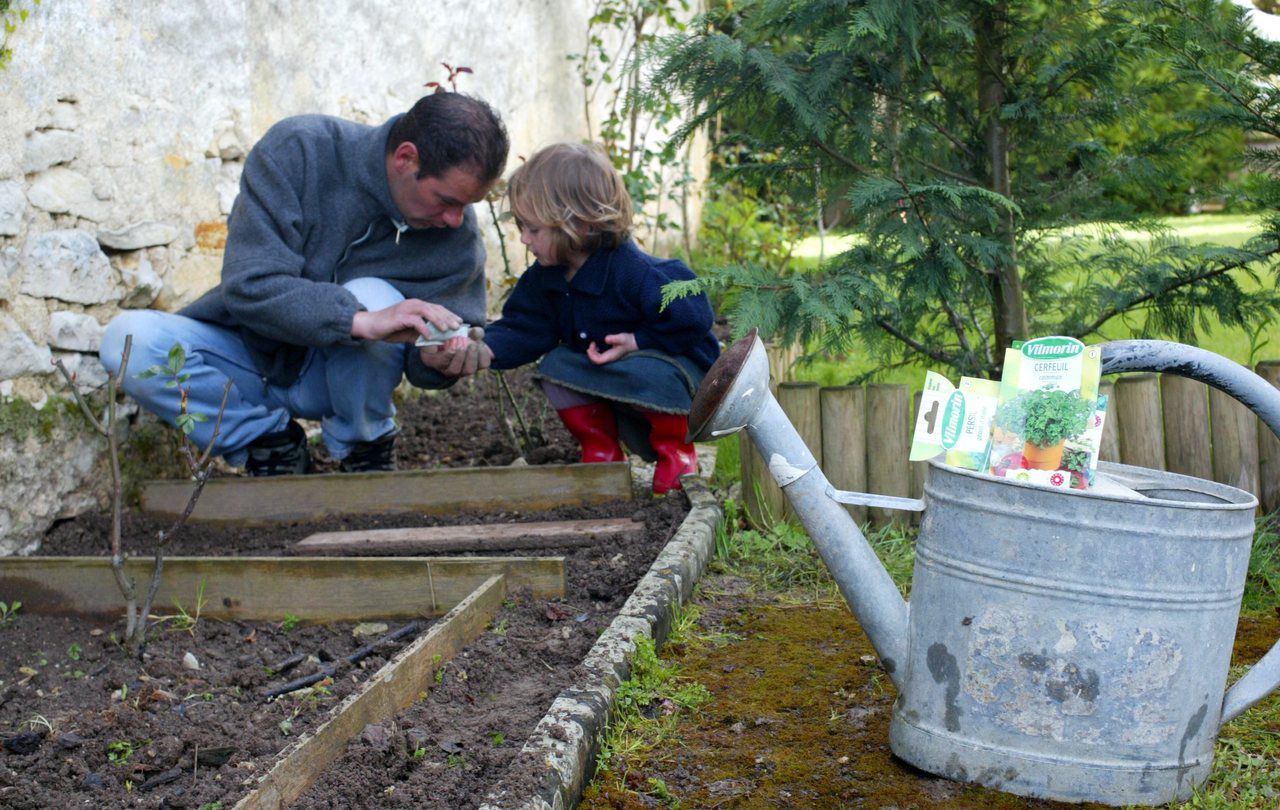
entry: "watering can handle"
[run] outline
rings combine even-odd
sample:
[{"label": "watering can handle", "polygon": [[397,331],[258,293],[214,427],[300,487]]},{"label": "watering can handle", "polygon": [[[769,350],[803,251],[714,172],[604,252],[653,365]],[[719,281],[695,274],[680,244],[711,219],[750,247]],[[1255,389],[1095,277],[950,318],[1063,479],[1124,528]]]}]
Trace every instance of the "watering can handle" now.
[{"label": "watering can handle", "polygon": [[[1280,437],[1280,391],[1245,367],[1209,351],[1178,343],[1154,340],[1124,340],[1102,344],[1102,374],[1130,371],[1155,372],[1176,374],[1208,384],[1232,396],[1253,411],[1276,435]],[[1280,685],[1280,640],[1225,693],[1220,721],[1225,724],[1255,704]]]}]

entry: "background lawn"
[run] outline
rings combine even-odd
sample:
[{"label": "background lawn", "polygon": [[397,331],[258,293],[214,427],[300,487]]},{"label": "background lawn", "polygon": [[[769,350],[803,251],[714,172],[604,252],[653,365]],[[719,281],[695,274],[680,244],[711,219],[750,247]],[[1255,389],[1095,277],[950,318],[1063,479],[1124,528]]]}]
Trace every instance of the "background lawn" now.
[{"label": "background lawn", "polygon": [[[1191,216],[1167,217],[1160,221],[1171,230],[1171,235],[1191,243],[1210,243],[1237,248],[1261,231],[1260,217],[1252,214],[1203,214]],[[841,360],[821,359],[796,367],[796,379],[816,381],[824,385],[839,385],[872,371],[871,381],[909,384],[914,392],[922,388],[925,371],[930,367],[923,364],[878,372],[869,362],[852,355]],[[1209,335],[1202,335],[1198,345],[1251,367],[1259,361],[1280,359],[1280,323],[1274,323],[1254,337],[1240,329],[1216,326]],[[849,248],[860,238],[855,234],[833,233],[822,239],[815,235],[801,241],[792,252],[800,267],[816,268],[820,255],[829,258]],[[1116,318],[1106,328],[1108,339],[1123,339],[1135,336],[1135,330]],[[1063,232],[1062,238],[1089,238],[1097,229],[1080,228]],[[1122,231],[1120,235],[1131,240],[1146,240],[1148,234],[1135,231]]]}]

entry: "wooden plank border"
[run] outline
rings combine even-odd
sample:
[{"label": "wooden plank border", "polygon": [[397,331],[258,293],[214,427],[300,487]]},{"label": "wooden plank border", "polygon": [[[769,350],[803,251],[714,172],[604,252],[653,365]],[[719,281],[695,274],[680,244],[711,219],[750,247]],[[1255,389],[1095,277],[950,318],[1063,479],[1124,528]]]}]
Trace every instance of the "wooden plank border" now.
[{"label": "wooden plank border", "polygon": [[316,533],[300,540],[292,546],[297,552],[314,554],[392,552],[425,555],[445,553],[501,551],[516,549],[579,547],[595,545],[612,536],[638,534],[645,529],[643,522],[624,517],[617,518],[401,528]]},{"label": "wooden plank border", "polygon": [[326,768],[342,756],[348,742],[361,733],[366,725],[383,721],[412,704],[431,686],[435,669],[480,635],[493,619],[506,593],[503,576],[499,575],[487,579],[423,635],[389,661],[354,694],[345,699],[336,709],[333,716],[314,732],[303,737],[287,748],[278,762],[259,780],[255,789],[235,805],[236,810],[274,810],[287,806],[303,794]]},{"label": "wooden plank border", "polygon": [[[395,512],[446,514],[464,510],[545,510],[569,504],[584,505],[634,498],[628,462],[331,474],[253,478],[218,478],[209,480],[189,520],[197,522],[266,525],[281,521],[314,519],[337,514],[373,514]],[[192,487],[188,481],[152,481],[142,485],[142,510],[175,517],[185,508]]]},{"label": "wooden plank border", "polygon": [[[563,557],[175,557],[165,559],[165,570],[153,610],[164,614],[177,603],[194,614],[199,589],[205,601],[199,615],[207,618],[276,621],[291,613],[304,621],[321,622],[435,616],[450,610],[488,578],[503,574],[510,589],[528,586],[538,598],[562,598],[567,584]],[[124,608],[106,557],[11,557],[0,559],[0,599],[22,601],[24,613],[113,617],[122,614]],[[153,562],[148,558],[130,558],[126,569],[143,588],[149,580]]]}]

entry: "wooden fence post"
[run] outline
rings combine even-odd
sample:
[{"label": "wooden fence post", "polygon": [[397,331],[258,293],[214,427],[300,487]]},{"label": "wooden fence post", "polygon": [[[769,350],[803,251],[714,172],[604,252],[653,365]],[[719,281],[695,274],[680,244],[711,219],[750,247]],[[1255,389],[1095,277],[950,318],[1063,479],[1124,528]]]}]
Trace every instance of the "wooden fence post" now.
[{"label": "wooden fence post", "polygon": [[[1257,420],[1256,425],[1258,439],[1260,500],[1263,512],[1268,513],[1280,507],[1280,441],[1272,430],[1262,420]],[[1256,372],[1275,387],[1280,388],[1280,361],[1265,361],[1257,364]]]},{"label": "wooden fence post", "polygon": [[[821,468],[823,461],[822,424],[820,410],[820,392],[818,382],[797,381],[795,382],[783,382],[779,384],[777,394],[780,406]],[[788,520],[797,519],[789,501],[784,501],[784,514]]]},{"label": "wooden fence post", "polygon": [[1135,374],[1120,377],[1115,384],[1118,424],[1118,436],[1121,459],[1125,464],[1163,470],[1165,462],[1164,434],[1159,401],[1159,384],[1155,374]]},{"label": "wooden fence post", "polygon": [[1104,428],[1100,443],[1099,456],[1099,461],[1120,462],[1120,456],[1118,438],[1118,421],[1114,382],[1110,379],[1101,381],[1098,393],[1108,395],[1108,405],[1104,423]]},{"label": "wooden fence post", "polygon": [[1163,374],[1160,379],[1160,397],[1163,413],[1163,428],[1165,439],[1165,458],[1168,471],[1210,480],[1214,473],[1214,463],[1210,445],[1208,385],[1176,374]]},{"label": "wooden fence post", "polygon": [[[747,430],[739,432],[740,472],[744,513],[750,523],[757,528],[766,528],[784,518],[786,499],[768,469],[767,463],[748,436]],[[769,366],[769,386],[772,393],[777,394],[779,382],[790,379],[794,362],[795,344],[789,347],[781,347],[771,342],[764,344]]]},{"label": "wooden fence post", "polygon": [[[910,497],[911,483],[909,462],[910,426],[910,388],[903,384],[872,384],[867,386],[867,406],[868,488],[871,493],[903,497]],[[877,529],[895,521],[904,525],[910,520],[901,511],[873,508],[869,510],[872,525]]]},{"label": "wooden fence post", "polygon": [[1232,397],[1216,389],[1210,389],[1211,428],[1213,447],[1212,472],[1214,480],[1258,495],[1258,454],[1256,417],[1247,407]]},{"label": "wooden fence post", "polygon": [[[865,423],[865,393],[862,386],[823,387],[820,392],[820,399],[823,469],[828,479],[835,488],[842,490],[865,492],[867,487],[867,451]],[[847,510],[859,526],[867,521],[866,507],[847,505]]]}]

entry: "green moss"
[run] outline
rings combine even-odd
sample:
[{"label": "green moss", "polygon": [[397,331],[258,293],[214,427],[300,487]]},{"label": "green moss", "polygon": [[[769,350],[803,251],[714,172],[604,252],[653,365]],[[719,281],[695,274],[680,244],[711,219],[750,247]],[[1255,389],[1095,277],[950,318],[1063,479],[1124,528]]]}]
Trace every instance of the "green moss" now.
[{"label": "green moss", "polygon": [[15,397],[0,399],[0,435],[10,436],[19,441],[33,435],[42,440],[52,440],[60,427],[77,431],[88,427],[88,423],[74,401],[59,397],[50,397],[43,408],[38,409],[24,399]]}]

